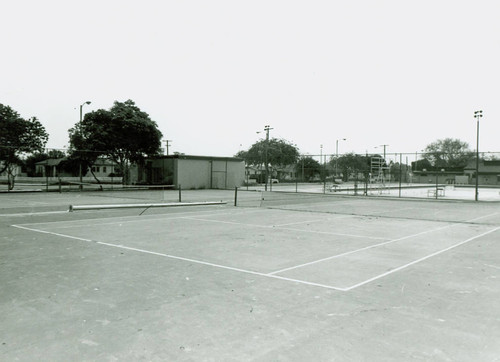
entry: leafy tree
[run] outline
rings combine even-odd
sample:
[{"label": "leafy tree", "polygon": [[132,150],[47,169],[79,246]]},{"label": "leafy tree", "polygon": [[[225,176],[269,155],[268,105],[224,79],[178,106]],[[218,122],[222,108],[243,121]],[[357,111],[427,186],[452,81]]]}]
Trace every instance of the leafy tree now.
[{"label": "leafy tree", "polygon": [[253,165],[259,167],[262,171],[262,165],[267,171],[266,159],[267,157],[267,163],[273,168],[280,166],[295,165],[299,157],[299,151],[297,147],[284,139],[279,139],[273,138],[268,141],[266,140],[261,140],[255,143],[246,151],[239,151],[236,156],[243,158],[248,165]]},{"label": "leafy tree", "polygon": [[28,119],[24,119],[15,111],[11,107],[0,104],[0,173],[7,171],[8,179],[9,189],[13,189],[15,180],[14,165],[22,162],[20,158],[22,154],[34,152],[41,152],[45,146],[48,139],[48,135],[42,124],[34,117]]},{"label": "leafy tree", "polygon": [[321,167],[320,163],[316,160],[309,156],[302,156],[298,161],[296,167],[296,174],[301,176],[303,181],[312,179],[321,174]]},{"label": "leafy tree", "polygon": [[299,157],[299,152],[297,147],[285,140],[281,139],[271,138],[267,144],[267,140],[261,140],[252,145],[248,151],[240,151],[236,156],[244,158],[248,165],[261,165],[265,163],[266,153],[266,147],[267,149],[267,162],[273,166],[282,166],[295,164]]},{"label": "leafy tree", "polygon": [[465,142],[458,140],[460,139],[445,138],[447,139],[438,140],[428,145],[425,150],[424,158],[428,160],[434,167],[452,168],[465,167],[470,160],[474,158],[473,152],[469,149],[469,145]]},{"label": "leafy tree", "polygon": [[370,170],[370,158],[366,156],[353,153],[348,153],[343,155],[338,158],[338,167],[342,172],[343,177],[343,181],[348,181],[349,177],[354,174],[356,178],[359,173],[363,173],[366,178]]},{"label": "leafy tree", "polygon": [[410,166],[406,165],[407,164],[397,162],[393,163],[391,162],[389,168],[390,166],[390,173],[395,181],[398,182],[398,181],[405,182],[407,181],[407,176],[410,169]]},{"label": "leafy tree", "polygon": [[70,138],[70,149],[71,157],[80,160],[86,169],[95,162],[98,157],[105,156],[117,163],[120,171],[124,176],[124,182],[128,183],[130,163],[142,163],[145,157],[160,153],[162,135],[157,125],[147,114],[139,109],[131,99],[124,102],[115,101],[113,107],[109,110],[100,109],[86,114],[81,123],[76,124],[74,128],[69,130]]}]

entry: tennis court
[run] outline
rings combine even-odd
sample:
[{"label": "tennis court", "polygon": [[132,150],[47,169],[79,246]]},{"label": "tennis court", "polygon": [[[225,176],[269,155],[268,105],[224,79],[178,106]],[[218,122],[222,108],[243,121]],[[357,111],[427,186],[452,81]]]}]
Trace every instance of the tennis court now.
[{"label": "tennis court", "polygon": [[[177,360],[232,360],[285,361],[377,360],[496,361],[500,355],[500,304],[500,203],[482,203],[263,192],[196,190],[184,192],[181,200],[187,204],[174,207],[154,207],[99,209],[102,204],[144,203],[144,193],[97,193],[0,195],[1,286],[0,309],[3,321],[1,360]],[[176,190],[169,190],[153,197],[147,196],[148,201],[178,202]],[[68,212],[69,205],[96,205],[96,209]]]}]

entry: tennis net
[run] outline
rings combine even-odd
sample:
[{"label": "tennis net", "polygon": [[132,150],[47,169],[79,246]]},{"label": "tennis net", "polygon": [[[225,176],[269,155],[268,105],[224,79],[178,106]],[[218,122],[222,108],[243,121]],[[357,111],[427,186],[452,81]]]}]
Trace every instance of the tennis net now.
[{"label": "tennis net", "polygon": [[81,192],[88,196],[101,197],[121,200],[125,201],[150,202],[181,201],[181,190],[176,188],[172,185],[131,185],[101,184],[89,183],[69,182],[60,186],[60,192]]}]

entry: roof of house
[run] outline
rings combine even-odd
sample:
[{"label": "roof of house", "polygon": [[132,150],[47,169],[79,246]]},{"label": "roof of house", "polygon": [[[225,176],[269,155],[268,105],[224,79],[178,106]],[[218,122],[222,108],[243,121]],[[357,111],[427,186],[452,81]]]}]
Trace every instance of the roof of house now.
[{"label": "roof of house", "polygon": [[58,159],[51,158],[37,162],[36,161],[36,165],[47,166],[57,166],[63,161],[67,159],[66,157],[62,158],[56,158]]},{"label": "roof of house", "polygon": [[[59,166],[59,165],[62,161],[66,161],[69,157],[64,157],[62,158],[56,158],[58,159],[52,158],[48,158],[48,159],[37,162],[36,161],[36,165],[45,166]],[[98,158],[94,163],[93,165],[98,166],[116,165],[116,163],[106,158]]]},{"label": "roof of house", "polygon": [[[500,160],[483,160],[485,161],[480,160],[479,163],[479,172],[482,173],[496,173],[500,174]],[[471,171],[475,171],[476,167],[476,163],[475,160],[470,162],[469,163],[464,169],[464,170]]]},{"label": "roof of house", "polygon": [[150,157],[148,158],[151,159],[174,159],[195,160],[205,160],[212,161],[210,160],[227,161],[241,162],[245,161],[241,158],[235,157],[231,157],[209,156],[202,156],[178,154],[173,154],[175,155],[161,155]]}]

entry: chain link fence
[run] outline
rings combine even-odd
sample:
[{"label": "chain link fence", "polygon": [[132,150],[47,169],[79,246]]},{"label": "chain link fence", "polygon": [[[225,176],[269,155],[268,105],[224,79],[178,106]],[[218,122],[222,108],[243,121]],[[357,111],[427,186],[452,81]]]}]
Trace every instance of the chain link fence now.
[{"label": "chain link fence", "polygon": [[457,154],[415,152],[414,153],[356,154],[352,153],[337,155],[302,155],[296,164],[283,166],[270,165],[268,183],[265,184],[265,167],[247,166],[246,183],[245,187],[249,190],[263,190],[322,193],[345,195],[403,197],[468,200],[500,201],[500,152],[479,152],[479,159],[475,153]]}]

